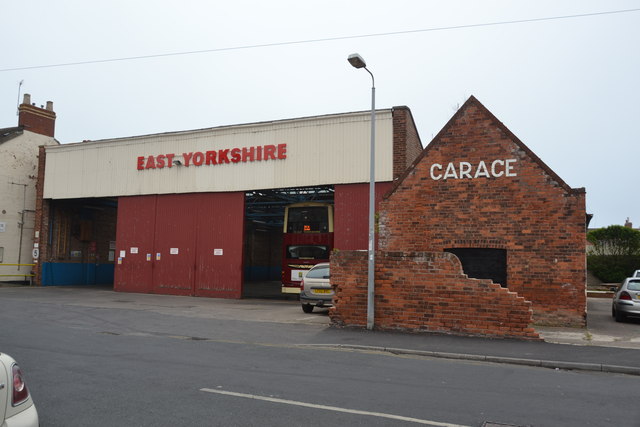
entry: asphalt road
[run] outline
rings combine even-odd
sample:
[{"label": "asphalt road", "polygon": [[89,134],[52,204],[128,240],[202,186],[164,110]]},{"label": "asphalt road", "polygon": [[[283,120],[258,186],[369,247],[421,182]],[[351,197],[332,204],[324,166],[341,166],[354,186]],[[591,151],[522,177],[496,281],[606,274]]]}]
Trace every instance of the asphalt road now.
[{"label": "asphalt road", "polygon": [[[388,353],[318,348],[295,344],[312,342],[326,331],[326,313],[304,315],[295,303],[238,301],[194,302],[188,298],[111,294],[107,298],[91,292],[14,290],[6,293],[0,288],[0,349],[16,357],[23,369],[41,417],[41,426],[315,426],[336,425],[365,426],[454,425],[479,426],[486,421],[525,426],[640,426],[639,405],[622,403],[639,394],[638,376],[557,370],[466,361],[392,355]],[[299,322],[274,320],[291,309],[290,317],[307,319]],[[276,305],[280,314],[269,314],[268,306]]]}]

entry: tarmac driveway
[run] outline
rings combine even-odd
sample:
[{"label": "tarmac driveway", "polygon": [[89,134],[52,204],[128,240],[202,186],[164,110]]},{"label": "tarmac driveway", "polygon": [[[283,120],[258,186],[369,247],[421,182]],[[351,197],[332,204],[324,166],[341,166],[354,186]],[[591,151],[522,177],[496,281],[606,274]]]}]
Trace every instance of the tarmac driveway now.
[{"label": "tarmac driveway", "polygon": [[587,323],[587,328],[583,329],[575,328],[562,328],[536,327],[536,329],[547,342],[568,344],[587,345],[640,349],[640,319],[629,319],[625,322],[621,323],[616,322],[611,315],[611,298],[588,298]]}]

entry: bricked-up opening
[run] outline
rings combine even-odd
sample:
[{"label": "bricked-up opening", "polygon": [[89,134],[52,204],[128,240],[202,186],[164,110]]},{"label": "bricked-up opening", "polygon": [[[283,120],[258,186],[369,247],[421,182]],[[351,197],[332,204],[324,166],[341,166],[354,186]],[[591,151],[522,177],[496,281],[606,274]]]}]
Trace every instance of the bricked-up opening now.
[{"label": "bricked-up opening", "polygon": [[469,278],[486,279],[490,279],[495,283],[499,284],[503,287],[507,287],[507,261],[506,250],[502,249],[482,248],[448,248],[443,251],[455,254],[460,260],[464,272]]}]

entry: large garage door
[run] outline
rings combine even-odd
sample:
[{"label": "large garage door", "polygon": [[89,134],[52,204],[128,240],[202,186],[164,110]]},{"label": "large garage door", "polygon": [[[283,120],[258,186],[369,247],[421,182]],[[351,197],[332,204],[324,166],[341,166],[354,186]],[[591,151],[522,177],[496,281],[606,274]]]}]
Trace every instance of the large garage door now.
[{"label": "large garage door", "polygon": [[150,257],[153,263],[152,281],[154,294],[194,295],[195,261],[196,256],[197,216],[201,199],[208,196],[208,194],[171,194],[158,196],[156,204],[154,239],[154,249]]},{"label": "large garage door", "polygon": [[153,266],[150,258],[147,262],[147,254],[154,254],[154,243],[155,215],[157,196],[144,196],[120,198],[118,205],[117,220],[117,249],[116,254],[117,260],[114,275],[114,290],[121,291],[147,293],[152,292],[153,286],[152,280]]},{"label": "large garage door", "polygon": [[229,193],[208,193],[121,197],[119,201],[116,246],[118,258],[116,266],[114,288],[118,291],[139,292],[231,298],[240,298],[242,294],[242,248],[244,228],[244,192]]},{"label": "large garage door", "polygon": [[464,273],[471,278],[486,279],[490,279],[495,283],[497,283],[504,287],[507,287],[507,269],[506,250],[502,249],[478,248],[449,248],[444,251],[455,254],[461,261]]}]

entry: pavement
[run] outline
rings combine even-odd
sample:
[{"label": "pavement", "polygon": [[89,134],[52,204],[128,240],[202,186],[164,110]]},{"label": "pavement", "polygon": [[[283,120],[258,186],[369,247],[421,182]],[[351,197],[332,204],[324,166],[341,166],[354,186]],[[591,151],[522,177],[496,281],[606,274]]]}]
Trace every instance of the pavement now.
[{"label": "pavement", "polygon": [[389,332],[330,327],[327,309],[316,309],[310,314],[303,313],[297,300],[247,299],[236,300],[115,292],[111,289],[102,287],[21,287],[0,286],[0,299],[26,299],[35,302],[65,306],[76,306],[146,311],[161,314],[194,318],[259,322],[262,327],[282,323],[308,326],[280,338],[285,345],[324,348],[342,351],[381,352],[409,357],[434,357],[531,366],[559,369],[579,370],[621,374],[640,375],[640,320],[631,320],[625,323],[616,323],[610,315],[610,299],[588,298],[588,326],[584,328],[561,328],[535,327],[544,341],[527,341],[458,336],[442,334]]}]

